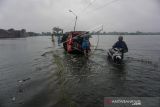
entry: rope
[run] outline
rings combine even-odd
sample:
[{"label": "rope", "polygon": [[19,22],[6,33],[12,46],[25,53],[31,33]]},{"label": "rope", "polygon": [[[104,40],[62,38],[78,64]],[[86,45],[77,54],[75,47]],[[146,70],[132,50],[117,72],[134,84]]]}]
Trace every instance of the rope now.
[{"label": "rope", "polygon": [[[98,47],[99,41],[99,34],[98,36],[98,40],[95,48],[91,54],[89,55],[92,55]],[[102,30],[103,32],[103,27],[102,25],[102,29],[101,29],[98,31],[96,32],[101,32]]]},{"label": "rope", "polygon": [[[93,54],[98,47],[99,41],[99,34],[98,37],[97,43],[93,51],[90,52],[93,52],[89,55]],[[73,47],[73,48],[78,50],[82,52],[80,49]],[[102,31],[102,29],[100,29],[100,30],[95,33]]]},{"label": "rope", "polygon": [[[99,36],[98,34],[98,39],[95,47],[93,51],[90,52],[93,52],[89,54],[91,55],[94,54],[95,50],[98,48],[99,40]],[[103,25],[100,25],[102,26],[98,26],[102,28],[95,33],[100,32],[103,30]],[[79,49],[75,47],[72,47],[75,49],[81,52],[84,52]],[[76,36],[82,36],[87,32],[83,33],[79,35]],[[68,41],[70,40],[68,40],[64,42],[61,43],[64,43]],[[97,27],[93,28],[95,29],[96,28],[97,30]],[[74,37],[73,36],[73,38],[74,38]]]},{"label": "rope", "polygon": [[[88,31],[92,31],[100,27],[102,27],[102,25],[99,26],[94,28],[90,30],[86,30]],[[80,37],[87,33],[88,32],[85,32],[76,36],[80,36]],[[68,42],[69,40],[65,41],[60,43],[61,44]],[[75,38],[77,37],[72,37]],[[99,32],[98,30],[97,32]],[[101,31],[101,30],[100,29],[100,31]]]}]

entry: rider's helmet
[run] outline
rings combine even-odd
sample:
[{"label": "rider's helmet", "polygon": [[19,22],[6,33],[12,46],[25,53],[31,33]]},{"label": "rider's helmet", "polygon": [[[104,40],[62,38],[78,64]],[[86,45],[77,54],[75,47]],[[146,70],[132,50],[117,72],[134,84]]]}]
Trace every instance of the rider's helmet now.
[{"label": "rider's helmet", "polygon": [[123,39],[123,36],[119,36],[118,39],[120,41],[124,40]]}]

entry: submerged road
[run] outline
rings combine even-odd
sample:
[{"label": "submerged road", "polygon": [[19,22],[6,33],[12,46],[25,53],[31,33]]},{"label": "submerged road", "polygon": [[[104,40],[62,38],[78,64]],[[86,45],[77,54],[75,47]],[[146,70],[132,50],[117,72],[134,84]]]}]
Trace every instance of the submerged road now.
[{"label": "submerged road", "polygon": [[[160,41],[160,36],[152,36],[146,35],[140,36],[125,36],[124,38],[129,48],[129,52],[125,56],[123,65],[116,65],[107,60],[106,54],[106,50],[110,48],[117,39],[117,36],[107,35],[100,37],[100,42],[96,51],[86,60],[84,56],[67,54],[63,49],[56,44],[51,43],[51,37],[33,37],[17,39],[10,39],[0,40],[0,107],[103,107],[104,102],[104,97],[134,97],[132,96],[141,97],[160,97],[160,67]],[[97,36],[92,36],[91,40],[92,45],[96,44]]]}]

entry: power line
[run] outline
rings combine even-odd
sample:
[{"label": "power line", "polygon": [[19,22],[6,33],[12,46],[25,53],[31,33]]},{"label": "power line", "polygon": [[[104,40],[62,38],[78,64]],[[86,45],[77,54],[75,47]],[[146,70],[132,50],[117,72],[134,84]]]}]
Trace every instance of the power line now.
[{"label": "power line", "polygon": [[[97,9],[87,12],[85,11],[97,0],[94,0],[88,4],[78,15],[85,12],[88,13],[92,12],[97,11],[111,4],[119,1],[120,0],[113,0],[109,2],[108,2],[101,6],[96,8]],[[72,22],[71,20],[70,24]],[[80,16],[79,15],[79,17],[80,17]]]},{"label": "power line", "polygon": [[120,0],[113,0],[109,2],[108,2],[101,6],[96,8],[95,10],[90,10],[92,11],[86,12],[88,13],[92,12],[97,11],[111,4],[119,1]]},{"label": "power line", "polygon": [[96,0],[94,0],[88,4],[80,13],[82,13],[88,9]]},{"label": "power line", "polygon": [[108,2],[102,6],[95,9],[98,10],[104,8],[104,7],[109,5],[115,2],[120,1],[118,0],[115,0]]}]

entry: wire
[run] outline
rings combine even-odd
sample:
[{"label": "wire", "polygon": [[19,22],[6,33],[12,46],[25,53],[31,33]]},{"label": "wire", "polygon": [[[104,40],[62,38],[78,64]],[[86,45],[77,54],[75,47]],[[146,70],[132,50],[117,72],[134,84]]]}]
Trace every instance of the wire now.
[{"label": "wire", "polygon": [[[88,12],[85,11],[97,0],[94,0],[88,4],[78,15],[78,17],[80,17],[79,14],[87,12],[86,13],[88,13],[93,12],[101,9],[109,5],[118,1],[120,0],[113,0],[109,2],[108,2],[101,6],[96,8],[96,9]],[[73,19],[70,23],[65,26],[65,27],[69,27],[67,26],[73,21]]]},{"label": "wire", "polygon": [[98,10],[104,8],[104,7],[109,5],[115,2],[120,1],[118,0],[115,0],[108,2],[102,6],[95,9]]},{"label": "wire", "polygon": [[95,10],[91,10],[91,11],[85,13],[87,13],[94,12],[99,10],[111,4],[119,1],[120,0],[113,0],[109,2],[108,2],[105,4],[101,6],[96,8]]},{"label": "wire", "polygon": [[[73,14],[79,17],[79,14],[83,13],[83,12],[89,8],[96,0],[94,0],[88,4],[83,10],[82,8],[82,11],[78,12],[80,13],[76,15],[73,11]],[[64,26],[67,27],[68,27],[69,23],[70,25],[71,23],[73,20],[66,25]]]},{"label": "wire", "polygon": [[96,0],[94,0],[91,2],[83,9],[82,10],[79,14],[80,14],[87,10]]}]

